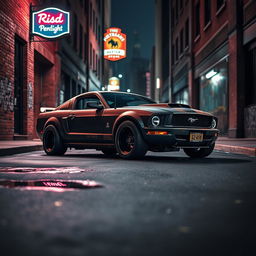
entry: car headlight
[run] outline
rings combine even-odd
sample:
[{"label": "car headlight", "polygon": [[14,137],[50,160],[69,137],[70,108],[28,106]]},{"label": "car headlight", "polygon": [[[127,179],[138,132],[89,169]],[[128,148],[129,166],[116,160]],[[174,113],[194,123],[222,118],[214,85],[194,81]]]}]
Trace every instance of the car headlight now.
[{"label": "car headlight", "polygon": [[214,117],[211,124],[211,128],[216,128],[217,124],[217,122]]},{"label": "car headlight", "polygon": [[160,118],[157,116],[153,116],[151,120],[152,125],[155,127],[159,126],[160,124]]}]

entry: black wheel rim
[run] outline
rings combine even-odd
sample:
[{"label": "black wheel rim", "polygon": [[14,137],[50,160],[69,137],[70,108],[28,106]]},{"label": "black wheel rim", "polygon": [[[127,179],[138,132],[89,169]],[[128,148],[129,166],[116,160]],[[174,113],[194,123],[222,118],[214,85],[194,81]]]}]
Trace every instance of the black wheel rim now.
[{"label": "black wheel rim", "polygon": [[127,127],[122,129],[119,135],[119,146],[120,150],[123,155],[127,155],[131,153],[135,146],[135,137],[131,129]]},{"label": "black wheel rim", "polygon": [[50,131],[48,131],[45,135],[44,142],[45,148],[47,152],[51,152],[53,149],[55,140],[54,142],[54,134]]}]

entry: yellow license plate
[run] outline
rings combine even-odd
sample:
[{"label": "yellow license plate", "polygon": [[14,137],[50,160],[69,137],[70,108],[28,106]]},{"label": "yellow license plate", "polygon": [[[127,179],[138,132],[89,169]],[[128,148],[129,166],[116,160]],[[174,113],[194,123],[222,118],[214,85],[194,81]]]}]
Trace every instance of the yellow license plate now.
[{"label": "yellow license plate", "polygon": [[190,133],[190,142],[202,142],[203,140],[203,133]]}]

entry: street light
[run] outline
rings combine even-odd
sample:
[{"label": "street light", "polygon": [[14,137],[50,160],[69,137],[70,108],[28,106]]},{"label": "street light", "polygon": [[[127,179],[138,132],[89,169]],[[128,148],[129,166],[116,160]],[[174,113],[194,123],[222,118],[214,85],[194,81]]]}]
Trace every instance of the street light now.
[{"label": "street light", "polygon": [[129,89],[127,89],[127,92],[130,93],[132,91]]},{"label": "street light", "polygon": [[124,76],[122,74],[118,74],[118,78],[122,79],[121,78]]}]

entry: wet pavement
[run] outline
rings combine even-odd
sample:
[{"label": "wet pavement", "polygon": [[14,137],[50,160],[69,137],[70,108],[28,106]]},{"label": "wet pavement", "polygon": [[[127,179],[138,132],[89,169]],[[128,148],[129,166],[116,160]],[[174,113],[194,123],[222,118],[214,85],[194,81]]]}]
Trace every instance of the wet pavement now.
[{"label": "wet pavement", "polygon": [[[188,158],[182,152],[168,153],[148,153],[144,160],[125,161],[116,157],[109,158],[94,150],[68,151],[64,157],[48,157],[41,151],[3,157],[0,157],[0,182],[12,182],[8,185],[0,186],[0,235],[1,255],[101,255],[239,255],[243,256],[256,255],[255,243],[256,233],[256,185],[256,158],[214,151],[209,158],[197,160]],[[93,189],[82,189],[71,187],[65,190],[70,184],[77,186],[93,184],[102,185]],[[31,190],[21,186],[13,188],[12,184],[34,184]],[[63,189],[62,193],[56,193],[55,189]]]}]

